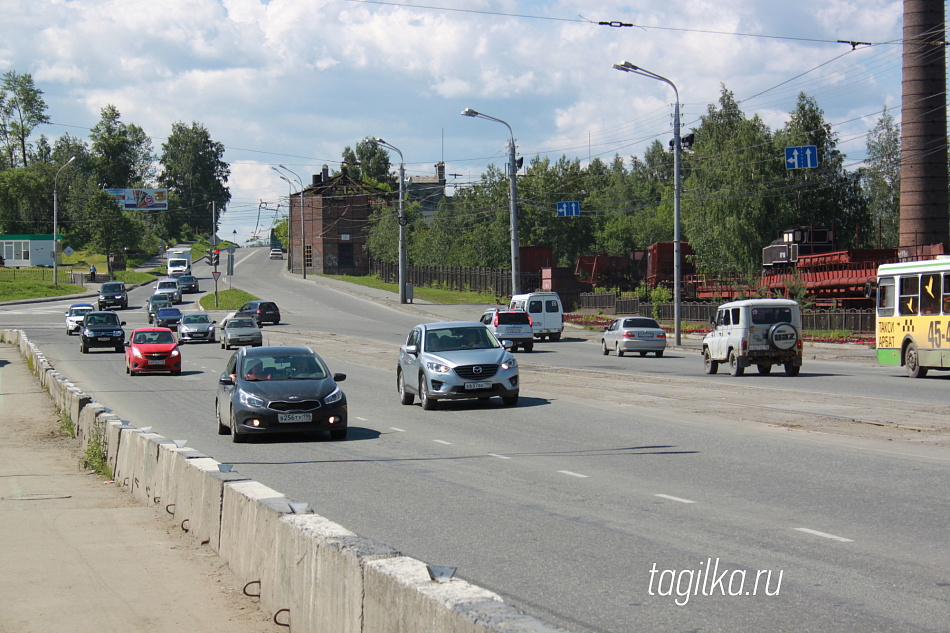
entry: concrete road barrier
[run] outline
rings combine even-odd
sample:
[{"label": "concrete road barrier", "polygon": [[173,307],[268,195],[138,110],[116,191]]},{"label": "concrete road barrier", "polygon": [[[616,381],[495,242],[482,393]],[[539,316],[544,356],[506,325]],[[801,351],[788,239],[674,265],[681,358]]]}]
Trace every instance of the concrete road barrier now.
[{"label": "concrete road barrier", "polygon": [[563,630],[532,617],[503,602],[497,594],[458,579],[438,583],[429,578],[426,563],[404,556],[389,546],[358,535],[325,518],[307,511],[284,495],[237,472],[222,472],[217,461],[192,448],[178,447],[174,441],[142,430],[104,407],[61,375],[21,331],[5,330],[0,334],[1,341],[18,347],[62,414],[70,416],[82,451],[99,451],[111,470],[116,485],[125,488],[142,504],[163,505],[178,525],[218,553],[251,594],[259,594],[261,607],[298,632],[376,633],[564,633]]}]

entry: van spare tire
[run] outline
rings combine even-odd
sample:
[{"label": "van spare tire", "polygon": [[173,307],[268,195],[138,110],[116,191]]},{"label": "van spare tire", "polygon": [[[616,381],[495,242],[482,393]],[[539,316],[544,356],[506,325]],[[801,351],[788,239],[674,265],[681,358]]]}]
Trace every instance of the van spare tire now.
[{"label": "van spare tire", "polygon": [[792,349],[798,343],[798,334],[794,327],[789,323],[779,323],[772,326],[768,333],[768,342],[773,348],[784,351]]}]

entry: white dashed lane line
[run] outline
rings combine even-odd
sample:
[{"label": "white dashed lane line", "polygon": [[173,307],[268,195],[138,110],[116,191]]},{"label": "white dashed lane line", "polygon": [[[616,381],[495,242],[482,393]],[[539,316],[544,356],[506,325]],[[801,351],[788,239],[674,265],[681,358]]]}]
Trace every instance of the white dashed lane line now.
[{"label": "white dashed lane line", "polygon": [[806,528],[793,528],[797,531],[828,539],[835,540],[841,542],[853,542],[853,540],[839,536],[810,529]]},{"label": "white dashed lane line", "polygon": [[433,442],[438,443],[445,445],[452,445],[452,443],[447,441],[441,440],[433,440]]},{"label": "white dashed lane line", "polygon": [[406,432],[405,430],[397,427],[390,427],[391,430],[398,432]]},{"label": "white dashed lane line", "polygon": [[674,501],[686,504],[692,504],[697,502],[690,500],[668,495],[664,494],[655,494],[654,496]]},{"label": "white dashed lane line", "polygon": [[488,456],[490,456],[501,459],[511,459],[511,457],[501,455],[492,453],[489,453]]},{"label": "white dashed lane line", "polygon": [[355,419],[361,421],[366,422],[367,420],[367,419],[362,417],[356,416],[354,416]]},{"label": "white dashed lane line", "polygon": [[570,471],[564,470],[560,470],[556,472],[563,474],[574,477],[581,478],[588,478],[588,476]]}]

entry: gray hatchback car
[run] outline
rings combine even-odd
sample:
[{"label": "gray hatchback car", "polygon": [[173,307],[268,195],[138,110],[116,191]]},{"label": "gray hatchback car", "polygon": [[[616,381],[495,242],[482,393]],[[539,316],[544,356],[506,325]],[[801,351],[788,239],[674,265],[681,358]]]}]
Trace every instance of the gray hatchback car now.
[{"label": "gray hatchback car", "polygon": [[456,399],[486,399],[500,395],[505,405],[514,406],[518,403],[520,383],[517,361],[511,352],[502,345],[485,325],[477,322],[440,322],[420,324],[414,327],[400,350],[397,368],[397,387],[402,405],[409,405],[418,394],[423,410],[435,409],[439,400]]}]

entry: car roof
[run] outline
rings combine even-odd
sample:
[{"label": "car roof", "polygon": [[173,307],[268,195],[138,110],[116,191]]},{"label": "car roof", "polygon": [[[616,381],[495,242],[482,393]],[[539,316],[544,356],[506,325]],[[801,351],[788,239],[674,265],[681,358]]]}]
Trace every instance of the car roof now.
[{"label": "car roof", "polygon": [[70,309],[77,308],[83,308],[87,307],[90,308],[94,308],[93,304],[87,303],[75,303],[70,305]]},{"label": "car roof", "polygon": [[441,329],[455,327],[474,327],[485,328],[485,325],[477,321],[451,321],[447,322],[424,323],[417,326],[427,330],[434,329]]},{"label": "car roof", "polygon": [[314,350],[306,346],[264,346],[260,347],[254,347],[250,348],[246,347],[241,348],[240,353],[247,357],[272,356],[276,353],[289,356],[296,355],[315,355]]},{"label": "car roof", "polygon": [[161,327],[141,327],[133,329],[133,334],[137,332],[173,332],[169,328]]},{"label": "car roof", "polygon": [[798,302],[790,299],[768,298],[760,299],[748,299],[729,302],[718,306],[722,308],[743,307],[747,306],[762,307],[784,307],[799,306]]},{"label": "car roof", "polygon": [[180,310],[177,308],[172,307],[168,307],[166,308],[161,308],[159,309],[159,313],[166,313],[175,312],[179,314],[181,314]]}]

